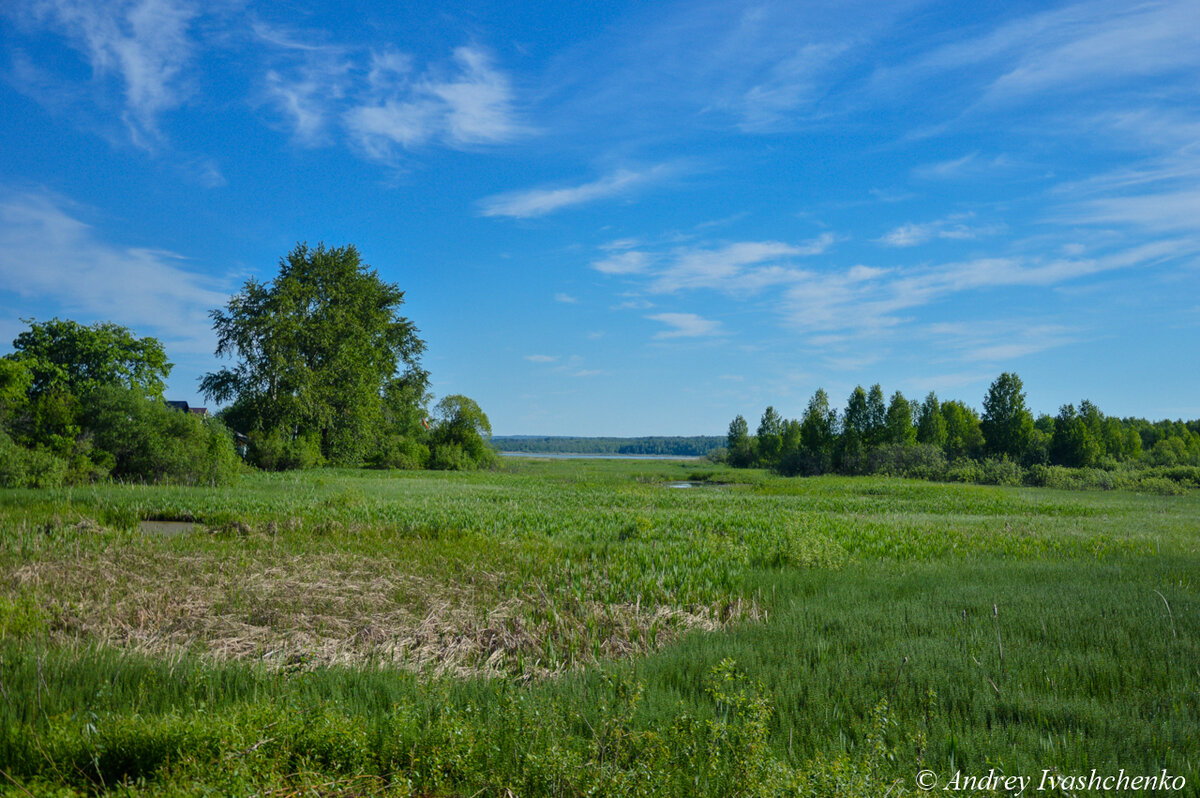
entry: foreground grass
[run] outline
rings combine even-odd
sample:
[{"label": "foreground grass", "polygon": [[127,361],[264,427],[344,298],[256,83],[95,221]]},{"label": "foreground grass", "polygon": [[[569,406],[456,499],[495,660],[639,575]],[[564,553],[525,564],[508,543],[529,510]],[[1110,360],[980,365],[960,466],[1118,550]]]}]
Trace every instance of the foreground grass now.
[{"label": "foreground grass", "polygon": [[[1091,768],[1184,775],[1193,791],[1200,768],[1200,602],[1197,498],[979,488],[878,479],[785,480],[677,464],[532,462],[500,475],[386,475],[344,471],[256,477],[230,490],[111,487],[51,493],[0,494],[3,658],[0,668],[0,763],[15,794],[54,789],[149,792],[473,794],[905,794],[921,765],[939,772],[1085,772]],[[146,517],[197,519],[213,530],[167,538],[131,531]],[[682,491],[662,483],[689,476],[743,482]]]}]

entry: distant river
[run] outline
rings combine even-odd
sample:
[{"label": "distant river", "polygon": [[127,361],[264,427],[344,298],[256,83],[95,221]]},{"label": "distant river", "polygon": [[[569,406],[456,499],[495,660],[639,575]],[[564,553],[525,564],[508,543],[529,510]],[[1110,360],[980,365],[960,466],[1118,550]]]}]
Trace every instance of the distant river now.
[{"label": "distant river", "polygon": [[697,456],[667,455],[610,454],[568,453],[547,453],[500,451],[500,455],[506,457],[542,458],[555,459],[594,459],[617,460],[700,460],[704,458]]}]

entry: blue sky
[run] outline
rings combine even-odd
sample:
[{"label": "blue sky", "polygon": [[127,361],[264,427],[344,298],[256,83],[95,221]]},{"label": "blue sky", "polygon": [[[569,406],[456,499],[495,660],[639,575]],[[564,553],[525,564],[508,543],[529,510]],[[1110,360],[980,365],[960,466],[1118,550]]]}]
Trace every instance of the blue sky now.
[{"label": "blue sky", "polygon": [[407,292],[404,311],[422,330],[435,392],[476,398],[501,434],[722,434],[736,413],[755,421],[768,403],[794,418],[819,386],[841,406],[856,383],[980,404],[989,382],[1005,370],[1020,374],[1035,413],[1089,398],[1109,415],[1200,418],[1200,15],[1194,2],[608,3],[446,3],[14,0],[0,12],[0,341],[11,341],[28,317],[115,321],[163,340],[174,363],[168,394],[199,404],[198,377],[220,365],[207,315],[249,278],[269,279],[297,241],[356,244],[368,263]]}]

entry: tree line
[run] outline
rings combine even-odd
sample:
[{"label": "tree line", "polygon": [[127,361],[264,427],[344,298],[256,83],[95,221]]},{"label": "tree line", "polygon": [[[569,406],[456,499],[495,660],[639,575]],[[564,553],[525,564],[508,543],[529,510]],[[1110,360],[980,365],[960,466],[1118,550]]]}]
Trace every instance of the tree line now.
[{"label": "tree line", "polygon": [[279,273],[269,284],[249,279],[224,308],[210,312],[218,339],[217,354],[234,362],[202,377],[200,389],[209,399],[227,406],[211,420],[175,410],[164,403],[163,388],[172,367],[160,342],[110,322],[85,325],[69,320],[33,321],[13,342],[14,351],[0,358],[0,486],[47,486],[111,478],[196,484],[227,482],[243,467],[234,443],[240,441],[247,464],[272,470],[329,465],[398,468],[471,469],[494,463],[490,422],[476,402],[462,395],[446,396],[433,407],[428,373],[419,362],[426,345],[414,323],[399,313],[405,294],[363,263],[356,248],[298,245],[280,261]]},{"label": "tree line", "polygon": [[0,359],[0,487],[47,487],[93,481],[109,477],[126,480],[169,481],[192,484],[228,482],[240,466],[230,433],[222,425],[170,408],[162,400],[162,390],[172,367],[160,342],[150,337],[139,338],[126,328],[112,323],[85,325],[57,318],[47,322],[33,323],[13,341],[14,351]]},{"label": "tree line", "polygon": [[1200,482],[1200,421],[1161,421],[1107,416],[1090,400],[1062,406],[1056,416],[1040,415],[1036,419],[1028,408],[1022,381],[1016,374],[1005,372],[992,382],[983,401],[982,414],[959,400],[941,401],[932,391],[922,400],[910,400],[897,390],[887,400],[880,385],[854,388],[841,412],[834,408],[827,393],[819,388],[808,402],[801,419],[784,419],[772,406],[765,409],[754,435],[741,414],[730,423],[722,459],[732,466],[769,468],[785,475],[882,473],[934,478],[979,476],[981,466],[1000,473],[999,481],[1045,482],[1056,473],[1049,468],[1113,470],[1133,468],[1181,469],[1168,475]]}]

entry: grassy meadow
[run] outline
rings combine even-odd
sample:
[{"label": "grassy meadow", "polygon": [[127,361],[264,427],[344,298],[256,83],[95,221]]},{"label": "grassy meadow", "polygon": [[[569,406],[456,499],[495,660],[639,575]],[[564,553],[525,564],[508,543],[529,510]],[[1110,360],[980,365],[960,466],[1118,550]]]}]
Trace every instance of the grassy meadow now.
[{"label": "grassy meadow", "polygon": [[[1111,773],[1182,776],[1187,785],[1161,794],[1200,795],[1200,491],[1177,496],[940,484],[885,478],[786,478],[692,462],[521,459],[496,472],[452,473],[331,470],[248,475],[226,488],[123,485],[0,492],[0,794],[33,795],[876,795],[917,795],[916,772],[1019,775]],[[143,521],[190,521],[186,530],[142,531]],[[687,490],[668,487],[681,479],[704,484]],[[1075,788],[1041,794],[1088,794]]]}]

